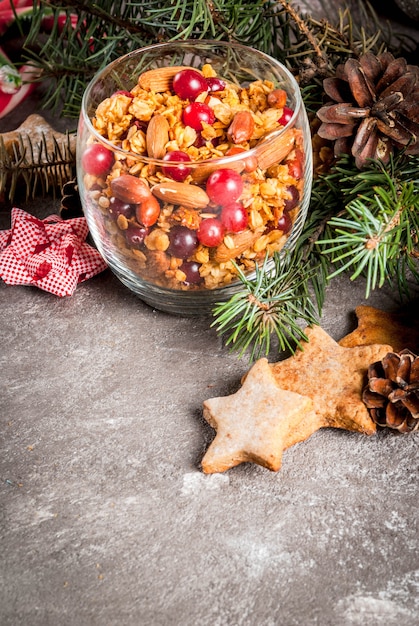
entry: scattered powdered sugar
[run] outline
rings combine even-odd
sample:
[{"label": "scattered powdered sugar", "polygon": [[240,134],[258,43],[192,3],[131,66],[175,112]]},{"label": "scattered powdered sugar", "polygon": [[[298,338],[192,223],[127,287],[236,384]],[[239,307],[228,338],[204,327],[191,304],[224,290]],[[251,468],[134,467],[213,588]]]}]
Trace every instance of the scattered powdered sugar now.
[{"label": "scattered powdered sugar", "polygon": [[342,610],[342,626],[401,626],[401,624],[408,626],[413,626],[414,621],[405,621],[410,619],[414,619],[412,612],[391,599],[385,598],[375,597],[371,595],[353,595],[341,600],[338,608]]},{"label": "scattered powdered sugar", "polygon": [[33,524],[35,524],[55,518],[57,516],[56,513],[48,509],[39,509],[35,511],[34,510]]},{"label": "scattered powdered sugar", "polygon": [[190,472],[183,475],[183,485],[181,491],[181,495],[186,496],[197,495],[203,492],[213,492],[229,484],[229,478],[227,475],[218,473],[205,475],[199,472]]},{"label": "scattered powdered sugar", "polygon": [[384,526],[390,530],[400,533],[406,529],[408,525],[408,521],[400,515],[397,511],[394,510],[389,513],[389,519],[383,521]]}]

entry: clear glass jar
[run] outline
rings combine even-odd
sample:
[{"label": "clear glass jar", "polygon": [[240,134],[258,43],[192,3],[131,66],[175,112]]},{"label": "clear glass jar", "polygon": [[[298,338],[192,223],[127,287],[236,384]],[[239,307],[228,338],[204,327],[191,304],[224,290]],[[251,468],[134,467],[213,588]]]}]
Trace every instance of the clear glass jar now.
[{"label": "clear glass jar", "polygon": [[256,266],[276,252],[294,247],[306,218],[312,183],[312,160],[310,128],[298,85],[289,71],[279,62],[265,54],[242,45],[212,41],[189,41],[155,45],[132,52],[111,63],[94,77],[84,95],[78,130],[77,161],[78,181],[83,209],[95,244],[115,275],[147,304],[160,310],[185,315],[208,313],[216,303],[227,299],[242,286],[237,277],[238,269],[250,276]]}]

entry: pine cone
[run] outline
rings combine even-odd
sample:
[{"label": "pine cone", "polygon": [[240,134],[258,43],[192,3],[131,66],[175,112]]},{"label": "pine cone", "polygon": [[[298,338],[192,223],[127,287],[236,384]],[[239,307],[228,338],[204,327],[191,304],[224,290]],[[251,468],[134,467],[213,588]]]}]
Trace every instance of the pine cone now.
[{"label": "pine cone", "polygon": [[373,363],[368,370],[368,383],[363,392],[363,400],[368,409],[374,422],[381,426],[395,429],[403,433],[419,430],[419,357],[407,349],[398,353],[390,352],[380,361]]},{"label": "pine cone", "polygon": [[314,176],[318,176],[322,174],[326,174],[329,170],[334,161],[333,149],[330,144],[330,142],[320,137],[317,131],[321,123],[318,118],[310,119],[310,124],[312,136],[313,167]]},{"label": "pine cone", "polygon": [[358,59],[351,58],[337,68],[335,76],[324,79],[323,86],[326,93],[334,102],[321,107],[317,114],[322,123],[318,131],[319,136],[334,142],[335,157],[342,153],[351,154],[355,157],[356,166],[361,169],[370,157],[387,162],[391,152],[405,148],[407,154],[419,154],[419,67],[407,64],[404,58],[396,58],[388,52],[376,56],[369,51]]}]

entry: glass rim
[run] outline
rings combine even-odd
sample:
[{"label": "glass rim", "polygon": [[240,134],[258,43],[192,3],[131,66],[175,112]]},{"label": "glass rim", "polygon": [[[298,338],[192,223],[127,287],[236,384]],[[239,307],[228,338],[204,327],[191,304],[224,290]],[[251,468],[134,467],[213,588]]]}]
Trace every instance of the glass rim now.
[{"label": "glass rim", "polygon": [[130,158],[160,167],[167,167],[168,162],[163,159],[158,159],[122,149],[101,135],[93,126],[91,119],[87,113],[87,102],[96,83],[113,68],[133,57],[140,54],[160,49],[167,49],[171,47],[182,48],[187,48],[192,46],[198,53],[200,48],[209,47],[213,50],[215,46],[226,48],[233,48],[246,51],[257,55],[279,69],[285,74],[293,88],[293,95],[295,99],[295,108],[292,116],[283,128],[270,132],[265,136],[252,148],[233,155],[214,157],[193,161],[170,161],[170,167],[179,166],[195,168],[201,165],[216,164],[227,164],[232,163],[256,156],[261,146],[268,146],[288,130],[293,127],[303,105],[302,97],[298,83],[290,71],[279,61],[267,54],[252,47],[238,43],[213,40],[197,40],[189,39],[187,40],[154,44],[136,49],[114,60],[96,73],[87,86],[83,95],[80,114],[91,135],[108,149]]}]

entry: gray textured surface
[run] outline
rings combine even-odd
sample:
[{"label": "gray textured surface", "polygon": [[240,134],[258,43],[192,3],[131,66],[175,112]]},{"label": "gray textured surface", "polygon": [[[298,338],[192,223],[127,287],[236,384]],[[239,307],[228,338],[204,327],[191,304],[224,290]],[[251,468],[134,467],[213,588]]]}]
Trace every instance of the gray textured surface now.
[{"label": "gray textured surface", "polygon": [[[0,286],[1,394],[0,494],[1,501],[0,620],[1,626],[97,625],[246,625],[415,626],[419,620],[419,571],[417,515],[418,436],[397,436],[384,433],[371,437],[327,428],[284,453],[283,467],[277,474],[248,463],[223,474],[203,476],[198,465],[214,433],[202,419],[203,399],[235,392],[248,365],[227,352],[205,319],[173,317],[150,309],[129,293],[108,271],[79,286],[71,298],[59,299],[34,288]],[[363,302],[363,285],[339,280],[329,291],[322,326],[337,339],[354,327],[353,306]],[[374,295],[370,303],[390,310],[398,305],[395,295],[384,291]]]}]

